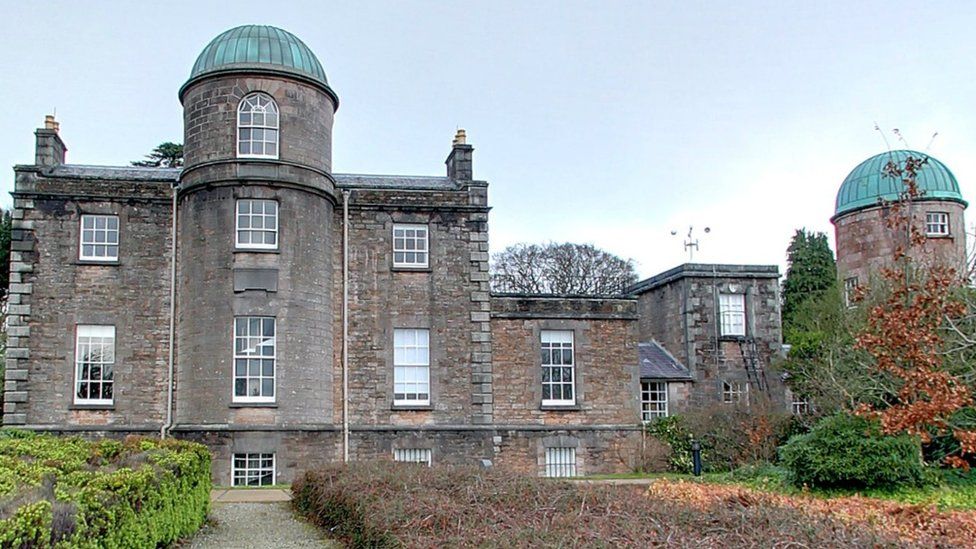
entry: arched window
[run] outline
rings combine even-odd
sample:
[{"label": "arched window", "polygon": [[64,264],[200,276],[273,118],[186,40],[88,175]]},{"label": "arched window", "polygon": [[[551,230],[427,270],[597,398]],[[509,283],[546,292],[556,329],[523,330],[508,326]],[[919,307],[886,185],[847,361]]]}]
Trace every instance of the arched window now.
[{"label": "arched window", "polygon": [[277,105],[271,97],[262,93],[255,93],[247,96],[241,101],[238,111],[238,157],[263,157],[278,158],[278,137],[279,119]]}]

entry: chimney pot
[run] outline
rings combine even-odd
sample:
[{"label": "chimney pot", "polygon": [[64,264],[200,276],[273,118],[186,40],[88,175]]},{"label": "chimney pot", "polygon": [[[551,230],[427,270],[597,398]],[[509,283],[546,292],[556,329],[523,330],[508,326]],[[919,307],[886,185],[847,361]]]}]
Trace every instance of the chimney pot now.
[{"label": "chimney pot", "polygon": [[453,141],[453,145],[466,144],[466,133],[464,129],[458,129],[455,136]]},{"label": "chimney pot", "polygon": [[55,120],[54,115],[46,115],[44,122],[44,129],[51,129],[57,131],[58,127],[58,123]]}]

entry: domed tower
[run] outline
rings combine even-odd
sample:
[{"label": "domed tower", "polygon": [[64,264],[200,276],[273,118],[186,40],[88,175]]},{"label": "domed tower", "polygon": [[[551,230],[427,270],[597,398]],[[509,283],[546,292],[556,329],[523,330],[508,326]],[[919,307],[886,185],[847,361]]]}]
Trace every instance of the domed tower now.
[{"label": "domed tower", "polygon": [[[206,432],[209,426],[220,426],[224,442],[236,448],[257,432],[272,433],[276,426],[333,422],[333,247],[340,245],[332,226],[336,195],[331,170],[331,142],[333,121],[338,101],[315,54],[296,36],[275,27],[248,25],[223,32],[203,49],[178,95],[184,108],[184,166],[178,190],[177,373],[176,424]],[[246,445],[245,452],[264,452],[268,439]]]},{"label": "domed tower", "polygon": [[885,175],[885,167],[890,161],[903,166],[907,158],[928,158],[917,174],[917,184],[922,196],[913,204],[912,218],[927,238],[923,248],[915,253],[915,260],[948,264],[962,271],[966,263],[964,211],[967,205],[960,192],[957,180],[952,173],[942,162],[923,153],[907,150],[897,150],[876,155],[859,164],[845,179],[837,194],[835,214],[832,219],[836,231],[837,265],[839,275],[848,288],[865,283],[883,267],[890,264],[896,247],[904,242],[904,237],[885,225],[890,210],[883,202],[897,200],[905,187],[899,179]]}]

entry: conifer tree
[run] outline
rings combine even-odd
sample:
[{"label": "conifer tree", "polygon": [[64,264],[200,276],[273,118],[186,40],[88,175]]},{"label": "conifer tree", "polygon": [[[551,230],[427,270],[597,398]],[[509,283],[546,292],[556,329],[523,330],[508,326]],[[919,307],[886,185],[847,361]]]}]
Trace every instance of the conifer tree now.
[{"label": "conifer tree", "polygon": [[782,323],[787,342],[791,342],[790,337],[797,312],[804,301],[819,298],[836,283],[836,264],[825,233],[821,232],[809,232],[804,228],[796,230],[788,250],[788,269],[783,285]]}]

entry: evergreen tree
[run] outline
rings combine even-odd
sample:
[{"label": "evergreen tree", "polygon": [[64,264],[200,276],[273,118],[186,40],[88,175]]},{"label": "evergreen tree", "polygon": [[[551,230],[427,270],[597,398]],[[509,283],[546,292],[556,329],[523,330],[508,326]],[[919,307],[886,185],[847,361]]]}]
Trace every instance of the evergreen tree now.
[{"label": "evergreen tree", "polygon": [[165,142],[154,148],[152,152],[146,156],[146,160],[136,161],[131,162],[132,166],[147,167],[157,167],[170,168],[181,167],[183,164],[183,145],[177,143]]},{"label": "evergreen tree", "polygon": [[784,332],[787,342],[791,343],[791,334],[797,312],[801,304],[808,299],[820,297],[836,283],[836,264],[825,233],[821,232],[809,232],[804,228],[796,231],[788,249],[788,269],[783,285],[783,295],[782,318]]}]

